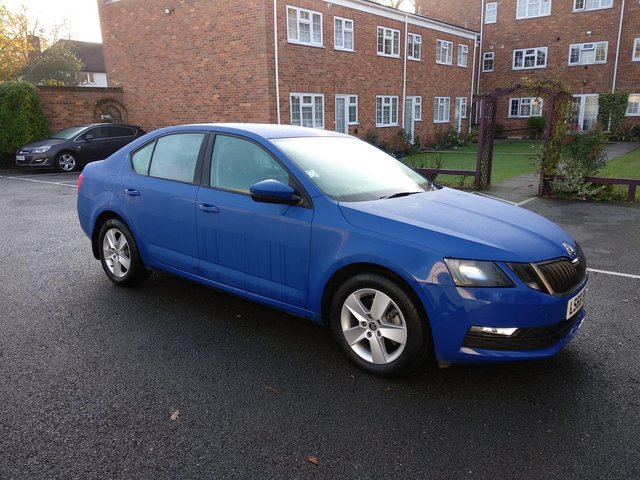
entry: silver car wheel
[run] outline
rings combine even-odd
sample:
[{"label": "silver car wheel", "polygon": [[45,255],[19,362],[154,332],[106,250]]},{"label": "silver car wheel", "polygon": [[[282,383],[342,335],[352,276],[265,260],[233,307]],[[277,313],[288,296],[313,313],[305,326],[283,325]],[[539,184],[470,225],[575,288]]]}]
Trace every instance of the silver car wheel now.
[{"label": "silver car wheel", "polygon": [[76,166],[76,160],[74,156],[68,153],[64,153],[58,157],[57,161],[58,163],[59,169],[66,172],[70,172],[75,170]]},{"label": "silver car wheel", "polygon": [[128,274],[131,264],[131,254],[129,245],[125,237],[121,231],[115,228],[110,228],[103,237],[103,256],[108,269],[115,277],[122,278]]},{"label": "silver car wheel", "polygon": [[341,310],[341,324],[342,332],[347,343],[356,355],[367,362],[378,365],[386,365],[399,358],[404,350],[407,340],[407,327],[403,314],[397,304],[388,296],[379,290],[367,288],[355,291],[346,298]]}]

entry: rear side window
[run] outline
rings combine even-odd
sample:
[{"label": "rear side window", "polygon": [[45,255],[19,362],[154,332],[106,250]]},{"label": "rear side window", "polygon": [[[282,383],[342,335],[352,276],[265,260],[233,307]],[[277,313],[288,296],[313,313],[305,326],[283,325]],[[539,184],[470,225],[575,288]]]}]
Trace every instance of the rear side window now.
[{"label": "rear side window", "polygon": [[132,164],[134,171],[140,174],[148,175],[151,158],[156,141],[152,143],[148,144],[135,152],[132,156]]},{"label": "rear side window", "polygon": [[198,155],[205,135],[204,133],[187,133],[181,134],[168,135],[160,138],[156,141],[156,146],[152,156],[149,172],[150,176],[171,180],[186,182],[193,182]]},{"label": "rear side window", "polygon": [[115,137],[134,136],[137,132],[133,129],[128,127],[118,126],[111,126],[111,136]]}]

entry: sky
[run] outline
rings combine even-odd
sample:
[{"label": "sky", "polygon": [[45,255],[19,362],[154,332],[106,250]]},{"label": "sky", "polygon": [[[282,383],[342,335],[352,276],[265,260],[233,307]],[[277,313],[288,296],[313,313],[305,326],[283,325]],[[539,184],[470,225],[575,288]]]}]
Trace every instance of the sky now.
[{"label": "sky", "polygon": [[32,29],[37,20],[39,28],[44,28],[45,36],[51,36],[52,29],[57,25],[65,23],[67,25],[60,32],[62,37],[85,41],[96,42],[102,41],[96,0],[0,0],[10,11],[17,12],[24,4]]}]

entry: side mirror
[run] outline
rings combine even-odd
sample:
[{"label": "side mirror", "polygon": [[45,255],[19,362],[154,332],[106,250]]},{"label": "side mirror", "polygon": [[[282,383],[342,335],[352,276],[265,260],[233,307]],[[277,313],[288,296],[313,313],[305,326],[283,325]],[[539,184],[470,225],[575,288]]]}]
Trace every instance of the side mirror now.
[{"label": "side mirror", "polygon": [[293,188],[279,181],[272,179],[268,179],[259,182],[250,187],[250,193],[253,200],[257,202],[292,205],[296,205],[300,203],[302,199]]}]

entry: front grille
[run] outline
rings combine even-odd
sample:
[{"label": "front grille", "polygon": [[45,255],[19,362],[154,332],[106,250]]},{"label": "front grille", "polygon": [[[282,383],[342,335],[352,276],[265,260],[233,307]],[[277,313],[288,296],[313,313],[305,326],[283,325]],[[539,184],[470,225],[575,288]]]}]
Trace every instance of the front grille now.
[{"label": "front grille", "polygon": [[547,288],[552,291],[548,292],[557,295],[563,295],[572,291],[583,282],[586,275],[587,266],[585,257],[580,247],[577,245],[577,259],[573,261],[564,258],[537,264],[533,264],[534,268]]},{"label": "front grille", "polygon": [[522,350],[534,350],[546,348],[554,344],[563,338],[575,324],[581,311],[579,311],[567,320],[549,326],[525,328],[519,329],[513,336],[509,337],[499,336],[488,334],[467,333],[464,339],[463,346],[471,348],[477,348],[493,350],[509,350],[513,351]]}]

